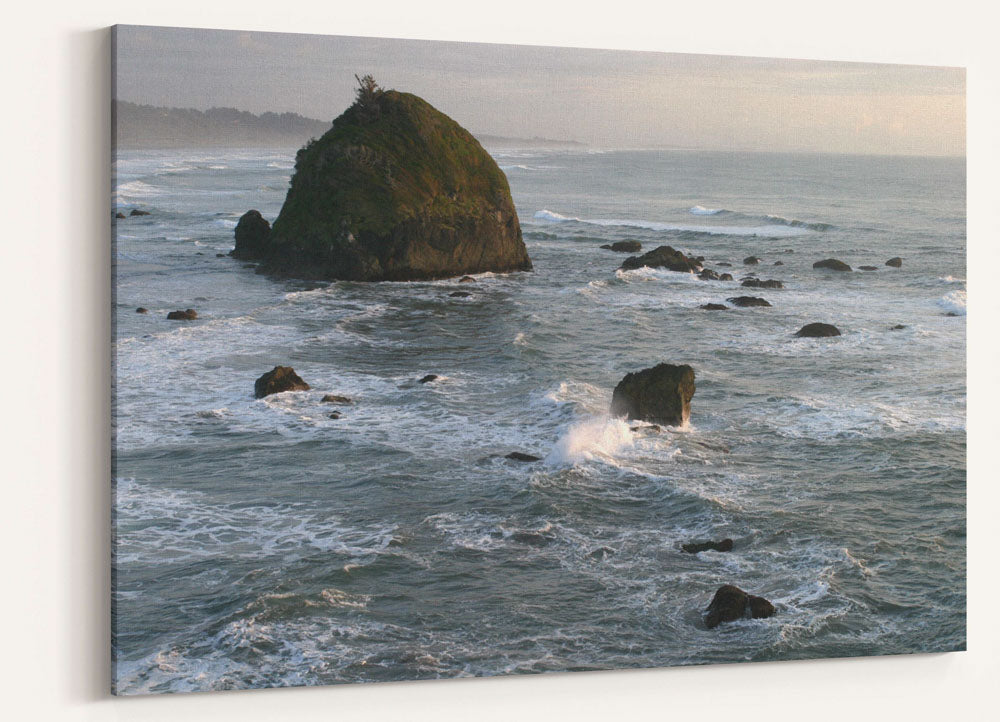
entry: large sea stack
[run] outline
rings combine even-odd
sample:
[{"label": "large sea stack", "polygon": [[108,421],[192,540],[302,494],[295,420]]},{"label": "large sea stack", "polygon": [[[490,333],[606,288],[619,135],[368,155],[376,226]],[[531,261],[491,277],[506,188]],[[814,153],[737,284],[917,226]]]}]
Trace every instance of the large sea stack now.
[{"label": "large sea stack", "polygon": [[695,392],[695,374],[692,366],[661,363],[654,367],[626,375],[614,390],[610,410],[613,416],[677,426],[681,426],[688,421],[690,413],[690,402]]},{"label": "large sea stack", "polygon": [[258,272],[316,280],[398,281],[444,278],[475,273],[532,270],[505,175],[473,136],[460,125],[415,95],[379,88],[370,77],[362,79],[356,102],[334,121],[331,130],[299,150],[288,194],[265,244],[254,255],[262,264]]}]

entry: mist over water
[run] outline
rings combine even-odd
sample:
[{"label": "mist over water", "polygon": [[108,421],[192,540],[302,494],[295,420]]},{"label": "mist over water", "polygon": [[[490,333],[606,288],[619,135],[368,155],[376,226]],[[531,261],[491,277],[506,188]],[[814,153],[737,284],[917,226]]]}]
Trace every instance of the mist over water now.
[{"label": "mist over water", "polygon": [[[270,280],[228,257],[237,218],[252,207],[273,222],[285,197],[295,150],[122,152],[117,160],[113,204],[153,214],[117,221],[115,339],[114,675],[119,693],[141,693],[953,650],[965,646],[965,168],[962,160],[677,152],[493,151],[509,179],[535,272],[418,283],[308,283]],[[698,377],[689,426],[660,430],[607,418],[612,389],[625,374],[662,362],[692,364]],[[598,247],[625,238],[678,248],[737,278],[721,283],[659,269],[618,270],[625,256]],[[705,629],[700,615],[717,587],[728,582],[773,601],[778,615]],[[252,399],[253,380],[277,364],[293,366],[313,390]],[[767,297],[773,307],[709,312],[697,307],[740,295]],[[682,554],[680,543],[728,537],[736,543],[731,553]],[[837,325],[841,338],[797,339],[793,332],[815,320]],[[879,270],[842,274],[812,269],[813,262],[830,257]],[[782,290],[740,288],[748,271],[785,282]],[[194,322],[166,321],[168,310],[197,308]],[[503,458],[513,450],[543,458],[528,465]],[[327,392],[351,397],[351,406],[320,403]],[[752,254],[763,263],[747,270],[741,260]],[[893,255],[904,258],[900,270],[883,265]]]}]

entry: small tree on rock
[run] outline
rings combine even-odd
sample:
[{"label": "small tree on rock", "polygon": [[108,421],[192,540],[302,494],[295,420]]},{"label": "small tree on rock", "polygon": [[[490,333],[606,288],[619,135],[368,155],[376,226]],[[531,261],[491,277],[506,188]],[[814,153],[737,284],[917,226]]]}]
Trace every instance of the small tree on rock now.
[{"label": "small tree on rock", "polygon": [[371,74],[367,74],[361,77],[355,74],[355,78],[358,84],[356,92],[356,103],[361,114],[368,119],[376,119],[379,115],[380,109],[378,101],[384,91],[377,83]]}]

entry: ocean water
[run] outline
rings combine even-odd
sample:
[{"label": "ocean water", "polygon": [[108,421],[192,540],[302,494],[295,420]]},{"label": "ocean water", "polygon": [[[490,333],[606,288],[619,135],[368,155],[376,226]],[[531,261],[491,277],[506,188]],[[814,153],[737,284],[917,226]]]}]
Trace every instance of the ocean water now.
[{"label": "ocean water", "polygon": [[[116,159],[113,207],[151,211],[115,224],[114,686],[127,694],[945,651],[965,648],[966,318],[965,164],[964,160],[650,151],[492,151],[509,179],[535,272],[417,283],[309,283],[268,279],[228,256],[237,218],[252,207],[273,221],[284,199],[296,149],[123,152]],[[613,387],[626,373],[664,362],[692,364],[698,379],[688,426],[657,430],[607,417]],[[736,282],[714,282],[664,270],[617,271],[625,256],[598,247],[623,238],[679,248],[736,277]],[[728,582],[773,600],[777,616],[705,628],[700,617],[717,587]],[[277,364],[293,366],[313,390],[253,399],[253,380]],[[765,296],[773,307],[709,312],[697,307],[738,295]],[[728,537],[736,542],[732,553],[684,554],[681,543]],[[813,321],[834,323],[842,337],[798,340],[793,332]],[[828,256],[879,270],[836,273],[811,268]],[[748,271],[785,282],[782,290],[739,288]],[[194,322],[166,321],[168,310],[197,308]],[[352,397],[348,407],[320,403],[326,392]],[[504,459],[511,450],[544,457],[536,464]],[[741,264],[751,253],[763,261],[751,270]],[[902,269],[883,265],[898,254]]]}]

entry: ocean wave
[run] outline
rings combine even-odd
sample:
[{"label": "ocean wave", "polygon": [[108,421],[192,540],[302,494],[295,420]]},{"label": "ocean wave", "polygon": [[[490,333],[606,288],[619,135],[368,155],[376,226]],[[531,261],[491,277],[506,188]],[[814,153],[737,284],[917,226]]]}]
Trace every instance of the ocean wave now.
[{"label": "ocean wave", "polygon": [[696,205],[688,209],[688,212],[694,215],[716,215],[728,212],[724,209],[717,209],[707,208],[700,205]]},{"label": "ocean wave", "polygon": [[593,418],[575,424],[569,428],[557,442],[544,461],[551,465],[572,465],[596,459],[607,460],[623,450],[633,447],[633,435],[628,424],[619,419]]},{"label": "ocean wave", "polygon": [[620,219],[584,219],[560,214],[546,209],[535,212],[533,218],[539,223],[563,223],[574,222],[606,227],[610,226],[629,227],[658,231],[671,231],[701,233],[712,235],[754,236],[769,237],[786,237],[810,234],[815,230],[802,225],[795,225],[780,223],[759,226],[689,225],[646,220]]},{"label": "ocean wave", "polygon": [[967,316],[967,292],[964,290],[956,290],[944,295],[937,303],[940,307],[944,308],[946,312],[960,316]]}]

